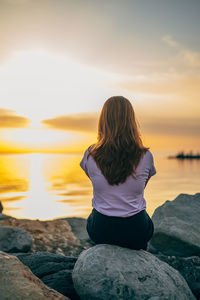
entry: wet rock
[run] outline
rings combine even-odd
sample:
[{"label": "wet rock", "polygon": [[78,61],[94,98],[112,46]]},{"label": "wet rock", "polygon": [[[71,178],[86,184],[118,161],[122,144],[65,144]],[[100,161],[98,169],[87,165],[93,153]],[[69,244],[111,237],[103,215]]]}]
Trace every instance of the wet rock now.
[{"label": "wet rock", "polygon": [[5,300],[9,299],[12,300],[25,300],[29,299],[34,300],[65,300],[70,299],[60,294],[54,290],[48,287],[30,271],[28,267],[24,266],[18,259],[17,257],[8,254],[0,251],[0,299]]},{"label": "wet rock", "polygon": [[69,297],[71,300],[75,300],[80,299],[75,290],[73,285],[72,276],[72,271],[74,267],[75,263],[77,259],[76,257],[69,257],[46,252],[36,252],[38,253],[17,254],[18,259],[25,265],[28,266],[33,273],[35,275],[39,278],[48,286],[54,289],[64,295]]},{"label": "wet rock", "polygon": [[180,273],[185,279],[187,281],[188,285],[193,293],[196,297],[198,299],[200,299],[200,257],[195,256],[191,257],[184,258],[182,257],[169,256],[161,255],[156,255],[159,259],[167,263],[180,272]]},{"label": "wet rock", "polygon": [[195,299],[186,282],[179,272],[167,264],[161,261],[153,255],[143,250],[133,250],[116,246],[101,244],[84,251],[80,255],[75,265],[72,275],[75,288],[82,300],[95,300],[101,299],[108,300],[115,299],[119,300],[146,299],[157,299],[161,300],[170,299],[179,299],[184,300]]},{"label": "wet rock", "polygon": [[154,223],[155,229],[154,234],[149,244],[149,251],[156,253],[160,252],[165,255],[172,256],[180,256],[184,257],[195,256],[200,256],[200,193],[194,195],[180,194],[175,200],[171,201],[167,201],[161,206],[156,209],[152,217]]},{"label": "wet rock", "polygon": [[25,230],[21,228],[15,228],[8,226],[0,226],[0,251],[11,252],[27,252],[31,249],[32,243],[32,239],[30,234]]}]

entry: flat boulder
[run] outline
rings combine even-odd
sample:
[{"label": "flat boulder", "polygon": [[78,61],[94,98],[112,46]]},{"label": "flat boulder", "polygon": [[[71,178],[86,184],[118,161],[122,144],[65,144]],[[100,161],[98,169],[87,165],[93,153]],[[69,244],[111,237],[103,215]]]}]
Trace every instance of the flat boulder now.
[{"label": "flat boulder", "polygon": [[78,258],[73,271],[72,276],[75,289],[82,300],[111,300],[156,299],[154,300],[177,299],[186,300],[195,299],[185,280],[180,274],[180,273],[164,262],[161,261],[153,255],[143,250],[133,250],[117,246],[100,244],[82,252]]},{"label": "flat boulder", "polygon": [[154,252],[160,252],[165,255],[174,256],[190,257],[188,256],[200,256],[200,193],[194,195],[180,194],[175,200],[171,201],[167,201],[156,209],[152,217],[155,229],[154,234],[149,244],[149,251]]},{"label": "flat boulder", "polygon": [[15,228],[8,226],[0,226],[0,251],[8,252],[27,252],[31,249],[32,243],[32,239],[30,234],[25,230],[21,228]]},{"label": "flat boulder", "polygon": [[30,271],[28,267],[24,266],[18,259],[17,257],[8,254],[0,251],[0,299],[4,300],[8,299],[21,300],[25,300],[29,299],[34,300],[65,300],[70,299],[60,294],[54,290],[48,287]]}]

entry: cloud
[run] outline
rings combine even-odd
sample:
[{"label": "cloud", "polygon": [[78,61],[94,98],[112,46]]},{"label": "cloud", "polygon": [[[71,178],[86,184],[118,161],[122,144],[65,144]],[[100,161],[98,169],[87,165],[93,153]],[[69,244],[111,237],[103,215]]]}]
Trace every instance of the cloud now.
[{"label": "cloud", "polygon": [[24,117],[15,115],[13,111],[8,109],[0,108],[0,128],[22,128],[27,127],[30,121],[29,119]]},{"label": "cloud", "polygon": [[192,49],[188,49],[173,39],[172,36],[168,35],[162,37],[162,41],[166,43],[170,47],[178,49],[178,53],[176,57],[175,55],[174,62],[181,64],[183,64],[187,67],[194,68],[199,68],[200,66],[200,52],[191,50]]},{"label": "cloud", "polygon": [[93,132],[97,130],[98,117],[98,113],[83,113],[81,114],[67,115],[55,117],[55,118],[43,120],[42,123],[43,124],[48,127],[51,128],[59,130],[74,131],[78,131]]},{"label": "cloud", "polygon": [[180,54],[180,56],[187,66],[194,68],[196,68],[200,67],[200,52],[189,50],[183,50]]},{"label": "cloud", "polygon": [[22,4],[28,3],[34,1],[32,0],[0,0],[3,2],[9,4],[15,4],[13,5]]},{"label": "cloud", "polygon": [[176,48],[180,46],[180,44],[176,41],[169,35],[165,35],[167,36],[162,37],[162,41],[164,42],[171,47]]},{"label": "cloud", "polygon": [[122,1],[91,1],[71,0],[67,1],[59,0],[55,1],[51,0],[4,0],[0,12],[0,26],[2,30],[0,38],[0,65],[5,62],[13,55],[15,51],[28,51],[37,47],[46,49],[56,53],[69,56],[85,63],[111,71],[123,73],[134,73],[136,69],[140,70],[145,68],[149,69],[150,60],[154,66],[158,67],[158,61],[162,64],[162,52],[156,49],[158,40],[154,35],[145,35],[149,28],[148,18],[145,19],[141,27],[141,18],[135,7],[134,1],[129,1],[129,5],[123,5]]},{"label": "cloud", "polygon": [[0,108],[0,117],[1,115],[12,114],[13,112],[13,111],[8,109]]},{"label": "cloud", "polygon": [[183,136],[192,137],[190,136],[199,137],[200,139],[200,119],[198,118],[173,118],[167,117],[169,118],[162,118],[156,117],[148,118],[148,117],[142,121],[141,124],[142,130],[144,134],[153,134],[177,136]]},{"label": "cloud", "polygon": [[[196,136],[200,137],[200,118],[179,116],[180,117],[170,117],[169,115],[160,117],[146,113],[140,118],[140,122],[141,129],[143,134],[156,134],[178,136]],[[64,116],[59,117],[52,119],[45,120],[41,123],[51,128],[62,130],[73,131],[81,131],[92,132],[96,130],[97,124],[97,114],[96,113],[92,114],[84,114]]]},{"label": "cloud", "polygon": [[[188,132],[198,134],[198,129],[200,133],[199,123],[196,121],[200,120],[200,103],[199,99],[200,89],[200,75],[190,72],[179,74],[171,72],[167,74],[161,74],[151,78],[146,77],[142,79],[134,79],[126,81],[122,81],[117,83],[119,87],[124,89],[126,93],[130,93],[134,94],[134,102],[133,104],[136,112],[136,116],[140,122],[148,118],[149,122],[145,127],[144,130],[150,133],[151,130],[157,132],[161,131],[166,133],[168,129],[170,133],[174,134],[177,130],[177,134],[185,132],[184,131],[183,127],[187,136]],[[194,117],[195,124],[191,123]],[[158,116],[164,119],[157,119]],[[188,127],[186,129],[185,127],[187,123]],[[186,121],[190,118],[190,121]],[[184,126],[184,121],[186,122]]]},{"label": "cloud", "polygon": [[195,95],[199,95],[200,91],[200,76],[188,74],[184,74],[180,75],[173,73],[169,74],[159,75],[153,78],[149,79],[148,77],[141,79],[129,80],[117,82],[117,86],[136,93],[155,95],[164,95],[169,97],[169,98],[173,95],[178,95],[182,97],[190,97],[190,103],[193,99],[197,99]]}]

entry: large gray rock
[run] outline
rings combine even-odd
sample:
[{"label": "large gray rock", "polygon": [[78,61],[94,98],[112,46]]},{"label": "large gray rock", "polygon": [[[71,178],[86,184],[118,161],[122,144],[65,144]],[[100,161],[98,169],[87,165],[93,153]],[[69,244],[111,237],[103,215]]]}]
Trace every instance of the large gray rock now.
[{"label": "large gray rock", "polygon": [[0,226],[0,251],[11,252],[27,252],[31,249],[32,241],[31,235],[25,230],[20,228],[15,228],[7,226]]},{"label": "large gray rock", "polygon": [[180,194],[175,200],[171,201],[167,201],[161,206],[156,209],[152,217],[154,223],[155,229],[154,234],[149,244],[149,250],[153,252],[157,250],[162,253],[166,255],[183,256],[183,257],[194,256],[200,256],[200,193],[194,195]]},{"label": "large gray rock", "polygon": [[75,288],[82,300],[131,300],[135,299],[140,300],[145,299],[157,300],[176,299],[186,300],[195,299],[185,280],[180,274],[180,273],[167,264],[161,261],[153,255],[143,250],[133,250],[116,246],[101,244],[82,252],[75,265],[72,275]]},{"label": "large gray rock", "polygon": [[163,255],[156,255],[159,259],[167,263],[180,272],[187,282],[191,290],[198,300],[199,298],[200,300],[200,257],[197,256],[189,257],[184,258],[184,257],[167,256]]},{"label": "large gray rock", "polygon": [[62,294],[69,297],[70,299],[75,300],[80,299],[77,294],[74,288],[72,278],[72,271],[74,267],[75,263],[77,259],[76,257],[66,256],[45,252],[38,252],[36,253],[15,254],[18,258],[24,265],[28,266],[33,273],[35,275],[39,278],[48,286],[52,288]]},{"label": "large gray rock", "polygon": [[9,255],[3,252],[0,252],[0,299],[3,300],[51,300],[65,300],[70,299],[60,294],[54,290],[46,286],[40,279],[33,275],[29,268],[25,266],[19,261],[17,257]]}]

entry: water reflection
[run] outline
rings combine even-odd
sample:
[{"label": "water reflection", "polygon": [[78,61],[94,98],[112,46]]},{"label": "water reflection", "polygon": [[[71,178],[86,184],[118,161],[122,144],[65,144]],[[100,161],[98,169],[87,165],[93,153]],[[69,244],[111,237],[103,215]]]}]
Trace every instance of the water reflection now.
[{"label": "water reflection", "polygon": [[169,159],[165,158],[169,155],[162,155],[162,153],[158,153],[155,156],[155,162],[157,173],[150,181],[145,192],[147,203],[147,209],[151,216],[156,208],[167,200],[172,200],[176,197],[181,193],[192,194],[199,192],[200,188],[199,184],[200,180],[200,160],[194,160],[193,162],[186,160]]},{"label": "water reflection", "polygon": [[[86,217],[89,213],[91,209],[92,187],[88,177],[84,174],[79,165],[81,159],[81,155],[57,154],[52,155],[48,154],[24,154],[22,155],[0,155],[0,199],[3,203],[4,208],[4,212],[18,218],[29,218],[48,219],[67,216],[81,216]],[[151,215],[157,206],[168,200],[174,199],[178,194],[183,193],[193,194],[199,191],[200,167],[200,161],[188,161],[170,160],[166,159],[167,155],[163,156],[158,153],[155,157],[155,163],[157,170],[157,175],[150,180],[145,191],[145,196],[147,203],[147,212]]]},{"label": "water reflection", "polygon": [[0,198],[4,206],[4,213],[8,213],[15,217],[46,219],[67,216],[87,216],[90,209],[91,189],[91,185],[87,180],[79,167],[80,155],[60,155],[38,154],[25,154],[21,155],[1,155],[0,158],[1,171]]},{"label": "water reflection", "polygon": [[[16,203],[27,197],[23,195],[29,188],[29,170],[26,158],[22,158],[17,155],[0,155],[0,199],[4,205],[5,212],[14,216],[13,212],[21,210],[21,205]],[[19,211],[19,215],[21,215]]]},{"label": "water reflection", "polygon": [[0,198],[2,202],[14,201],[21,200],[27,197],[25,196],[15,196],[13,197],[2,197]]},{"label": "water reflection", "polygon": [[25,158],[22,159],[20,156],[16,155],[0,155],[0,194],[11,193],[24,192],[28,190],[29,188],[28,180],[29,172],[27,163],[27,159]]}]

